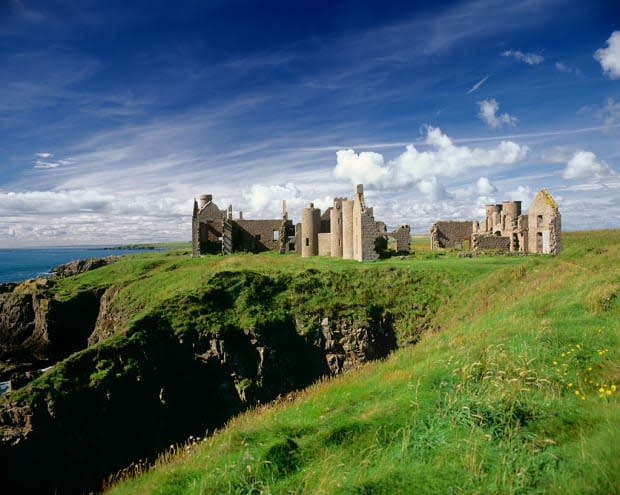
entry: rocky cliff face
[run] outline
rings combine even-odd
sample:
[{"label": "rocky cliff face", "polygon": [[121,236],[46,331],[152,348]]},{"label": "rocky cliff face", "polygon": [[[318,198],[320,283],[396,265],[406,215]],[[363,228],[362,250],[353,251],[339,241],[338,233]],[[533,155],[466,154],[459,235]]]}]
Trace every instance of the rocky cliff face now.
[{"label": "rocky cliff face", "polygon": [[[0,332],[3,355],[13,360],[20,352],[38,356],[32,367],[63,360],[31,384],[0,399],[0,463],[3,467],[3,493],[78,493],[99,488],[103,478],[137,460],[152,458],[171,444],[221,426],[231,416],[252,405],[267,402],[296,389],[305,387],[320,377],[344,372],[366,361],[386,356],[397,345],[392,316],[386,308],[358,306],[354,315],[331,310],[317,314],[305,314],[302,322],[288,306],[278,306],[277,296],[288,288],[279,280],[248,272],[216,274],[202,293],[172,298],[120,334],[116,330],[125,324],[112,303],[121,293],[121,287],[84,291],[63,302],[54,298],[52,290],[21,290],[0,294]],[[304,280],[303,290],[315,290]],[[29,475],[35,469],[38,476]]]},{"label": "rocky cliff face", "polygon": [[23,373],[30,373],[56,362],[87,346],[87,338],[93,330],[99,311],[101,290],[85,291],[66,301],[57,300],[50,289],[52,284],[44,279],[15,286],[11,292],[0,293],[0,380],[12,380],[18,383],[25,381]]}]

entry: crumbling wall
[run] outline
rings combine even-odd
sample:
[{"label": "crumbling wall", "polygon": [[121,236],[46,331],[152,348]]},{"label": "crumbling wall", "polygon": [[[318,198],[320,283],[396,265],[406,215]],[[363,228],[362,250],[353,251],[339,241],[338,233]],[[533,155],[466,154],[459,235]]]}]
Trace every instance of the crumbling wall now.
[{"label": "crumbling wall", "polygon": [[394,238],[396,242],[396,253],[410,253],[410,229],[409,225],[401,225],[399,228],[389,233],[388,235]]},{"label": "crumbling wall", "polygon": [[561,218],[557,204],[545,188],[538,192],[530,206],[528,217],[529,230],[528,235],[528,249],[530,253],[559,254],[561,247]]},{"label": "crumbling wall", "polygon": [[280,250],[280,232],[282,220],[243,220],[239,219],[232,222],[233,228],[233,251],[239,251],[260,252],[270,250]]},{"label": "crumbling wall", "polygon": [[452,248],[463,249],[466,240],[471,240],[473,232],[473,225],[471,221],[442,221],[434,223],[431,227],[430,233],[431,249],[446,248]]},{"label": "crumbling wall", "polygon": [[510,237],[492,235],[476,234],[472,236],[472,247],[474,251],[484,250],[503,251],[507,252],[510,251]]}]

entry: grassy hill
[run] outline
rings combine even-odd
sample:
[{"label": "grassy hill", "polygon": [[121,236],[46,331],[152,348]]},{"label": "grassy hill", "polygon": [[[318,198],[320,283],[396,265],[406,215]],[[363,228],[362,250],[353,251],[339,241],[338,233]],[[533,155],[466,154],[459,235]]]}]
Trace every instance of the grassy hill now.
[{"label": "grassy hill", "polygon": [[[226,427],[205,439],[190,439],[186,445],[171,448],[150,470],[138,464],[120,476],[126,479],[109,490],[112,494],[287,493],[597,493],[620,493],[620,412],[617,388],[620,384],[620,231],[566,233],[564,251],[560,257],[491,257],[472,259],[430,255],[407,261],[396,260],[355,267],[372,277],[375,270],[395,266],[418,271],[449,289],[418,344],[401,348],[384,361],[368,364],[337,378],[321,382],[270,405],[258,407],[231,420]],[[344,263],[333,260],[266,257],[251,265],[257,270],[343,269]],[[242,258],[221,258],[214,262],[234,271],[246,265]],[[185,278],[200,283],[201,271],[189,269]],[[394,287],[395,297],[407,298],[406,287]],[[172,271],[170,282],[173,291],[178,275]]]}]

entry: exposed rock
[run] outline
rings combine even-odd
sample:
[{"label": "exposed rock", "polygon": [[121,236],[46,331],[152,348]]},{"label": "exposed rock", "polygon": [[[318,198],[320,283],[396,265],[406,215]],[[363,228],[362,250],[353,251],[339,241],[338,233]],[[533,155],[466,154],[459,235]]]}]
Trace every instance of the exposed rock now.
[{"label": "exposed rock", "polygon": [[44,291],[35,290],[44,286],[32,282],[18,285],[13,292],[0,294],[0,380],[9,380],[14,373],[20,373],[14,389],[24,384],[30,375],[24,373],[34,371],[58,361],[87,346],[87,338],[93,331],[99,310],[99,302],[102,290],[84,291],[65,301],[60,301]]},{"label": "exposed rock", "polygon": [[122,257],[118,256],[108,256],[108,257],[77,260],[72,261],[68,263],[59,265],[51,269],[51,273],[60,278],[63,278],[76,275],[104,266],[108,265],[117,261]]}]

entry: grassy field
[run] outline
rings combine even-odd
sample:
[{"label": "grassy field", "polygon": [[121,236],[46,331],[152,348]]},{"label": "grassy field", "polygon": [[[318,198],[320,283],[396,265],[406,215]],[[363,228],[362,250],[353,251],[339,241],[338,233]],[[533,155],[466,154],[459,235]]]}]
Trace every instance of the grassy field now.
[{"label": "grassy field", "polygon": [[[414,270],[450,287],[449,302],[444,302],[433,318],[431,328],[416,345],[400,349],[383,362],[371,363],[338,378],[321,382],[278,402],[252,410],[233,419],[226,428],[203,440],[190,439],[186,445],[172,448],[149,470],[139,465],[133,471],[143,474],[123,480],[108,491],[115,494],[284,493],[344,493],[359,494],[402,493],[620,493],[620,412],[617,389],[620,384],[620,231],[566,233],[563,253],[558,257],[511,257],[457,258],[453,253],[437,256],[426,252],[420,239],[416,256],[408,260],[392,259],[368,266],[335,260],[269,256],[171,260],[178,266],[169,280],[161,262],[162,273],[154,286],[165,282],[166,288],[153,289],[153,297],[164,297],[163,291],[188,290],[188,283],[199,286],[212,270],[236,270],[249,266],[258,271],[334,270],[368,270],[368,277],[392,267]],[[97,285],[99,275],[95,272],[78,283]],[[107,267],[122,278],[125,269],[119,264]],[[69,294],[74,288],[69,280],[64,290]]]}]

